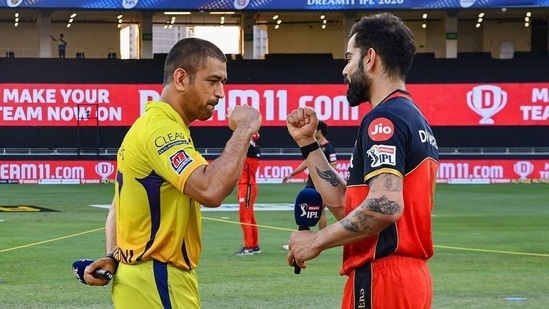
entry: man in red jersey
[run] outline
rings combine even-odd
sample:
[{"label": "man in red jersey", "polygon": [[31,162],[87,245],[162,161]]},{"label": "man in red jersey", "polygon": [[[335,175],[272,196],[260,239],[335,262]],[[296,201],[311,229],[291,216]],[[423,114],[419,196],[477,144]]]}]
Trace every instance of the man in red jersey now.
[{"label": "man in red jersey", "polygon": [[372,110],[364,116],[358,132],[350,163],[348,178],[346,183],[327,161],[314,137],[315,129],[318,121],[315,111],[309,107],[300,107],[287,116],[287,126],[290,134],[300,147],[316,187],[321,194],[324,202],[339,221],[319,231],[302,231],[291,233],[287,263],[292,266],[294,261],[302,268],[306,268],[305,261],[315,258],[325,249],[344,245],[341,274],[348,276],[341,307],[347,309],[353,308],[370,309],[388,308],[395,309],[417,309],[430,308],[432,301],[432,283],[427,261],[433,254],[431,219],[438,163],[438,149],[435,138],[429,125],[405,88],[405,79],[415,55],[415,41],[412,33],[397,16],[387,13],[363,17],[352,27],[345,57],[348,62],[342,72],[348,84],[347,97],[350,107],[366,102],[372,105]]},{"label": "man in red jersey", "polygon": [[243,233],[243,247],[233,254],[238,256],[260,254],[261,250],[259,246],[259,241],[258,228],[256,224],[254,208],[258,190],[256,179],[256,173],[259,166],[259,161],[261,156],[261,152],[258,143],[259,137],[259,133],[255,133],[251,138],[242,172],[238,181],[237,192],[239,207],[239,219]]}]

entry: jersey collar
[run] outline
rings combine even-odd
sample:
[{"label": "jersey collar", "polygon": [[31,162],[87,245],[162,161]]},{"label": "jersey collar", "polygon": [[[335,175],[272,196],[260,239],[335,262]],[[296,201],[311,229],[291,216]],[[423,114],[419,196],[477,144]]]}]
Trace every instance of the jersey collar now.
[{"label": "jersey collar", "polygon": [[380,105],[394,98],[398,97],[402,97],[412,100],[411,95],[408,91],[401,89],[397,89],[392,92],[379,103],[378,105]]},{"label": "jersey collar", "polygon": [[157,108],[161,110],[164,113],[171,119],[184,127],[187,127],[183,121],[180,115],[168,104],[164,102],[158,101],[151,101],[146,103],[145,107],[145,111],[147,111],[150,109]]}]

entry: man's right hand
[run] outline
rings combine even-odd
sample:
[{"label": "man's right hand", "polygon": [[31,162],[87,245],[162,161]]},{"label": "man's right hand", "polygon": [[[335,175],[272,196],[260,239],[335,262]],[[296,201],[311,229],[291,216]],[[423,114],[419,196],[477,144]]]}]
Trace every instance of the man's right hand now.
[{"label": "man's right hand", "polygon": [[84,272],[84,279],[87,285],[98,286],[102,286],[107,285],[110,281],[101,278],[97,278],[93,276],[93,272],[97,269],[102,269],[107,270],[114,274],[115,274],[117,266],[115,261],[111,258],[105,257],[95,261],[86,268]]},{"label": "man's right hand", "polygon": [[244,128],[249,130],[251,134],[253,134],[259,131],[261,124],[261,116],[258,110],[250,106],[246,105],[237,105],[234,109],[230,110],[228,114],[229,120],[229,128],[234,131],[238,128]]},{"label": "man's right hand", "polygon": [[304,106],[292,111],[291,113],[287,115],[287,127],[288,131],[292,137],[300,147],[310,144],[315,141],[315,134],[317,129],[318,121],[315,110],[312,107]]}]

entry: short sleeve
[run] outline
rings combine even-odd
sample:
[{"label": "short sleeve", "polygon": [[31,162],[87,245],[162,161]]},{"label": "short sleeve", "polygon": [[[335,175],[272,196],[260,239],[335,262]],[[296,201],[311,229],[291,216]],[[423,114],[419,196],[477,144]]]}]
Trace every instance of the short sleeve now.
[{"label": "short sleeve", "polygon": [[402,177],[404,176],[406,153],[408,146],[409,127],[400,119],[389,112],[384,110],[370,112],[366,117],[364,129],[366,131],[361,133],[361,139],[362,153],[364,153],[364,182],[369,179],[382,173],[390,173]]},{"label": "short sleeve", "polygon": [[203,157],[195,148],[191,138],[189,130],[175,122],[168,121],[164,124],[156,128],[148,137],[146,143],[146,153],[151,166],[155,172],[181,191],[182,191],[185,183],[189,176],[195,169],[208,163]]}]

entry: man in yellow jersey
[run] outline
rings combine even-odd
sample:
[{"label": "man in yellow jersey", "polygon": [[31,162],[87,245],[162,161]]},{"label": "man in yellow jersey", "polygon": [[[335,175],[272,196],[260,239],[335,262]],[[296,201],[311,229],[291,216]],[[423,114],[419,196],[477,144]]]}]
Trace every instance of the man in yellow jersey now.
[{"label": "man in yellow jersey", "polygon": [[260,128],[260,116],[258,110],[245,105],[235,107],[229,114],[229,127],[234,131],[220,156],[209,164],[194,147],[188,127],[195,120],[207,120],[213,115],[215,107],[224,96],[224,84],[227,78],[225,55],[218,47],[207,41],[195,38],[187,38],[176,43],[167,56],[164,68],[164,85],[159,101],[148,102],[144,113],[130,128],[119,149],[117,156],[117,175],[115,187],[115,196],[106,221],[106,234],[107,256],[96,261],[87,268],[84,278],[89,285],[105,285],[109,282],[92,276],[94,269],[106,269],[116,274],[113,280],[112,293],[113,304],[117,308],[200,308],[199,290],[195,271],[201,251],[201,222],[200,205],[217,208],[235,187],[243,167],[250,139]]}]

